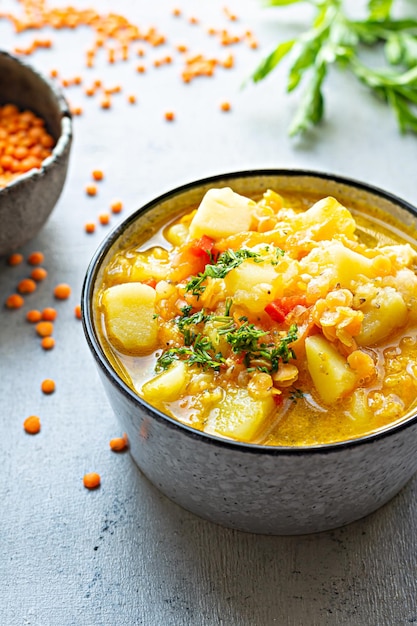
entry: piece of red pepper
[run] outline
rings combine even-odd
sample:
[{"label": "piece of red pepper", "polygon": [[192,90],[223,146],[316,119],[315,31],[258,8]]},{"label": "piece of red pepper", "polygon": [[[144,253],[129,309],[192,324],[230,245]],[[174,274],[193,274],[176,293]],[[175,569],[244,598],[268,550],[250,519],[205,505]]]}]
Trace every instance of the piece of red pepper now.
[{"label": "piece of red pepper", "polygon": [[204,234],[202,237],[191,242],[190,247],[190,251],[194,256],[199,257],[207,257],[206,263],[212,258],[212,253],[215,241],[209,237]]},{"label": "piece of red pepper", "polygon": [[306,304],[306,300],[304,295],[296,295],[292,296],[285,296],[279,299],[273,301],[269,303],[265,306],[264,310],[271,318],[273,320],[281,324],[285,319],[289,312],[293,310],[296,306],[300,305],[305,306]]},{"label": "piece of red pepper", "polygon": [[265,306],[264,310],[269,316],[272,320],[281,323],[285,320],[286,313],[280,305],[278,300],[269,303]]}]

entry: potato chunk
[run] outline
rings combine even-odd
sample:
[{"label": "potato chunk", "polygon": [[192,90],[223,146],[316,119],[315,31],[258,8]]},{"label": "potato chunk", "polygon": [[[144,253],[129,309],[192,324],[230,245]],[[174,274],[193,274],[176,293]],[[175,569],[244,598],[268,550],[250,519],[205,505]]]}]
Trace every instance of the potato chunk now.
[{"label": "potato chunk", "polygon": [[158,281],[166,279],[169,273],[170,268],[169,263],[169,255],[167,251],[160,247],[154,247],[144,252],[138,252],[131,270],[130,278],[132,282],[140,282],[152,279]]},{"label": "potato chunk", "polygon": [[374,259],[370,259],[346,247],[339,241],[330,242],[326,241],[321,243],[300,261],[301,268],[309,273],[313,276],[319,276],[323,274],[324,268],[329,276],[330,285],[333,286],[337,284],[342,288],[350,288],[359,274],[369,278],[375,278],[379,272],[378,266]]},{"label": "potato chunk", "polygon": [[266,420],[276,406],[271,396],[258,399],[251,396],[247,389],[230,387],[226,389],[223,399],[219,402],[217,407],[212,409],[209,415],[206,431],[212,433],[246,442],[250,442],[254,440],[262,428]]},{"label": "potato chunk", "polygon": [[337,234],[345,234],[347,237],[352,238],[356,228],[356,224],[354,219],[350,212],[334,198],[329,196],[318,201],[306,211],[297,215],[294,221],[294,231],[303,231],[308,230],[310,238],[317,241],[322,240],[331,240]]},{"label": "potato chunk", "polygon": [[259,313],[263,311],[265,307],[276,295],[273,285],[278,276],[274,266],[269,263],[256,263],[252,260],[248,260],[243,262],[240,266],[230,271],[225,278],[225,283],[228,294],[233,297],[235,304],[239,304],[245,306],[254,313]]},{"label": "potato chunk", "polygon": [[230,295],[232,295],[237,291],[242,289],[250,292],[257,285],[261,283],[265,283],[269,284],[271,288],[278,275],[274,266],[270,263],[265,262],[261,263],[255,263],[253,260],[249,259],[244,261],[237,267],[233,269],[226,275],[225,280],[227,290]]},{"label": "potato chunk", "polygon": [[361,309],[364,314],[361,333],[356,336],[356,340],[359,345],[370,345],[375,344],[389,336],[395,329],[399,328],[405,324],[407,319],[407,307],[401,294],[393,288],[388,286],[381,289],[377,294],[370,302],[365,304]]},{"label": "potato chunk", "polygon": [[334,346],[321,335],[314,335],[306,338],[305,343],[307,366],[315,387],[321,399],[327,404],[331,404],[350,393],[355,387],[357,382],[357,378],[355,374],[350,368],[346,360],[337,350]]},{"label": "potato chunk", "polygon": [[136,282],[111,286],[105,290],[102,297],[102,304],[104,308],[105,322],[109,340],[117,348],[125,352],[133,354],[147,354],[157,347],[157,321],[155,317],[155,303],[156,293],[154,289],[148,285]]},{"label": "potato chunk", "polygon": [[188,366],[182,361],[174,361],[168,369],[145,383],[142,387],[142,393],[145,400],[152,404],[167,401],[173,401],[178,399],[185,389],[190,377]]},{"label": "potato chunk", "polygon": [[234,192],[228,187],[217,189],[211,189],[206,193],[201,202],[198,209],[191,222],[189,230],[189,235],[191,239],[197,238],[206,235],[216,240],[225,237],[244,231],[248,231],[251,227],[253,211],[256,206],[255,202]]}]

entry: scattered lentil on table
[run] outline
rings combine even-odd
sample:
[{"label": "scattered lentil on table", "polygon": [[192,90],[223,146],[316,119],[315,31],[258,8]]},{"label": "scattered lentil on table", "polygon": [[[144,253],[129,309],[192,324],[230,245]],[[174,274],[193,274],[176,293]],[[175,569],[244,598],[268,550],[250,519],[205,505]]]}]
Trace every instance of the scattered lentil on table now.
[{"label": "scattered lentil on table", "polygon": [[55,390],[56,386],[54,380],[50,379],[44,379],[41,384],[41,389],[44,394],[52,394]]},{"label": "scattered lentil on table", "polygon": [[49,321],[45,321],[43,320],[39,322],[38,322],[35,327],[36,333],[42,338],[50,336],[53,334],[54,328],[53,323]]},{"label": "scattered lentil on table", "polygon": [[42,320],[52,322],[56,320],[57,316],[57,310],[53,307],[45,307],[42,311]]},{"label": "scattered lentil on table", "polygon": [[[222,54],[210,55],[192,53],[186,41],[173,46],[169,37],[154,26],[143,28],[132,23],[125,17],[116,13],[102,14],[92,8],[80,9],[73,6],[56,7],[44,0],[20,0],[18,12],[0,11],[0,20],[10,21],[17,35],[26,32],[35,34],[45,28],[51,28],[58,34],[63,29],[87,28],[91,30],[94,40],[85,53],[85,68],[93,68],[101,54],[110,65],[128,61],[133,54],[141,58],[146,57],[150,49],[170,45],[170,51],[149,63],[133,64],[133,71],[144,75],[151,64],[156,68],[170,64],[178,71],[178,61],[180,65],[179,77],[184,84],[202,77],[211,78],[219,70],[229,70],[235,67],[235,55],[229,53],[225,58]],[[50,155],[55,141],[46,131],[44,121],[30,111],[19,111],[13,103],[0,107],[0,188],[30,169],[40,167],[43,160]],[[112,109],[112,97],[124,91],[122,84],[107,88],[98,77],[87,86],[83,75],[63,76],[59,68],[51,67],[48,75],[68,93],[81,94],[88,98],[97,98],[98,106],[103,110]],[[221,48],[243,44],[254,50],[259,44],[251,31],[241,28],[234,33],[226,26],[216,28],[205,26],[197,15],[184,16],[181,8],[175,7],[170,11],[173,17],[187,23],[194,29],[200,26],[207,37],[216,39]],[[26,320],[36,325],[37,333],[42,337],[41,346],[46,351],[55,347],[55,341],[52,335],[56,311],[52,306],[40,311],[34,308],[26,312]],[[38,283],[45,279],[49,273],[42,267],[35,267],[28,277],[20,280],[17,293],[8,295],[4,305],[10,310],[23,308],[25,301],[21,296],[35,292]],[[55,43],[53,38],[35,36],[26,46],[18,45],[11,51],[18,56],[31,56],[41,49],[53,49]],[[95,184],[104,178],[103,172],[96,168],[91,175],[94,182],[85,187],[86,195],[95,196],[98,190]],[[54,297],[59,300],[67,300],[71,294],[71,287],[64,282],[53,289]],[[93,472],[84,476],[84,485],[89,489],[94,489],[100,485],[100,476]],[[40,430],[40,419],[31,415],[25,422],[25,430],[34,434]],[[118,451],[126,448],[128,439],[124,436],[110,440],[111,450]],[[43,253],[34,251],[27,258],[28,265],[40,266],[44,261]],[[16,252],[9,255],[7,262],[10,267],[21,264],[24,259],[22,254]],[[223,7],[223,18],[230,22],[237,22],[239,17],[227,7]],[[111,213],[118,214],[124,209],[122,201],[113,201],[110,206]],[[70,104],[71,113],[75,116],[81,116],[85,109],[78,103]],[[109,213],[100,213],[97,219],[100,224],[107,225],[111,219]],[[128,105],[136,104],[138,98],[133,92],[124,97]],[[166,121],[174,121],[176,115],[172,110],[163,114]],[[86,233],[95,232],[95,223],[85,223]],[[73,312],[77,319],[81,319],[81,307],[77,304]],[[219,108],[224,111],[231,109],[230,103],[224,101]]]},{"label": "scattered lentil on table", "polygon": [[83,483],[86,488],[90,490],[96,489],[100,486],[101,482],[101,478],[99,474],[95,472],[92,472],[85,474],[83,478]]},{"label": "scattered lentil on table", "polygon": [[41,424],[39,416],[31,415],[24,420],[23,425],[25,431],[29,434],[33,435],[39,433],[41,429]]},{"label": "scattered lentil on table", "polygon": [[28,264],[33,265],[39,265],[43,263],[44,261],[44,255],[42,252],[38,251],[34,251],[28,255],[27,260]]},{"label": "scattered lentil on table", "polygon": [[69,298],[71,294],[71,288],[68,284],[64,283],[59,283],[54,289],[54,294],[55,298],[60,300],[64,300]]},{"label": "scattered lentil on table", "polygon": [[43,337],[41,341],[41,347],[45,350],[50,350],[54,348],[55,346],[55,341],[53,337],[49,336],[45,337]]},{"label": "scattered lentil on table", "polygon": [[111,450],[115,452],[120,452],[126,450],[128,446],[128,442],[126,434],[125,434],[121,437],[117,437],[110,440],[109,445]]},{"label": "scattered lentil on table", "polygon": [[37,282],[39,282],[43,280],[47,277],[47,271],[45,268],[39,267],[35,267],[30,274],[31,278]]}]

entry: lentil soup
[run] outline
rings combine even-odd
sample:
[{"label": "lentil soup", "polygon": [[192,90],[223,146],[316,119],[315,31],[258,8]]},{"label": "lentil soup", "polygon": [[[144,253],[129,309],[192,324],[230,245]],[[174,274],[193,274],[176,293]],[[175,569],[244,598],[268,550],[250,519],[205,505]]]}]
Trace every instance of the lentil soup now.
[{"label": "lentil soup", "polygon": [[351,440],[378,431],[407,417],[417,405],[417,245],[413,230],[377,208],[362,205],[343,206],[335,197],[268,189],[252,198],[235,193],[229,186],[209,189],[197,206],[192,206],[141,233],[136,233],[115,252],[102,271],[94,302],[97,331],[104,351],[123,381],[139,396],[164,413],[195,429],[229,439],[273,446],[306,446]]}]

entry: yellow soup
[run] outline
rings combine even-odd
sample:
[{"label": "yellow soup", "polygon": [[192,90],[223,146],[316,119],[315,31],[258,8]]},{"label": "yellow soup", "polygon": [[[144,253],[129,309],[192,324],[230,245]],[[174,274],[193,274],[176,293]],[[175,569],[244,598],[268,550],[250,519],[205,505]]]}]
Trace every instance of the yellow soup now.
[{"label": "yellow soup", "polygon": [[417,246],[410,234],[401,233],[401,224],[386,224],[375,210],[351,212],[331,196],[315,201],[292,194],[284,196],[268,189],[257,202],[226,187],[208,190],[200,204],[164,226],[147,241],[134,241],[116,254],[105,269],[95,302],[100,337],[108,356],[128,385],[143,399],[166,414],[198,430],[234,440],[267,445],[301,446],[343,441],[372,433],[402,419],[415,408],[417,392]]}]

